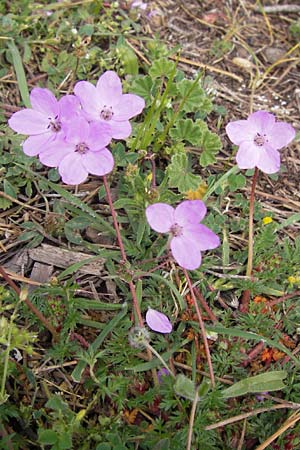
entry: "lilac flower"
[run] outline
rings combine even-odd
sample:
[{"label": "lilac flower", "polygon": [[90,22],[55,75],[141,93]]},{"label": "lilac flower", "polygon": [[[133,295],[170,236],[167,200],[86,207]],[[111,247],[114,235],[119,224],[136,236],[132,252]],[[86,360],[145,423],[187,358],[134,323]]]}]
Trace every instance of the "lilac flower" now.
[{"label": "lilac flower", "polygon": [[161,367],[161,369],[157,371],[158,382],[161,384],[163,381],[163,377],[170,375],[170,373],[167,369],[163,367],[162,369]]},{"label": "lilac flower", "polygon": [[157,332],[162,333],[170,333],[172,330],[172,325],[170,321],[166,315],[156,310],[149,308],[146,314],[146,322],[150,329]]},{"label": "lilac flower", "polygon": [[235,158],[240,169],[250,169],[257,167],[265,173],[270,174],[277,172],[280,168],[280,155],[278,150],[287,145],[295,138],[295,131],[292,126],[284,122],[276,122],[274,115],[265,111],[257,111],[249,116],[247,120],[240,120],[229,123],[226,127],[226,131],[231,141],[240,147]]},{"label": "lilac flower", "polygon": [[47,166],[52,167],[57,167],[64,183],[74,185],[82,183],[87,177],[89,173],[96,175],[102,176],[108,173],[113,169],[114,161],[112,154],[105,146],[111,141],[110,127],[104,123],[96,122],[89,124],[83,117],[74,117],[72,120],[64,125],[63,129],[65,136],[64,140],[57,141],[48,143],[45,149],[39,155],[40,161]]},{"label": "lilac flower", "polygon": [[148,5],[146,4],[148,3],[146,3],[141,0],[135,0],[130,4],[130,8],[133,9],[135,8],[138,9],[145,11],[146,10]]},{"label": "lilac flower", "polygon": [[174,258],[180,266],[186,269],[193,270],[199,267],[201,263],[201,251],[216,248],[220,243],[219,237],[208,228],[199,223],[206,214],[206,206],[201,200],[187,200],[178,205],[175,209],[170,205],[163,203],[158,203],[148,206],[146,210],[146,215],[149,225],[156,231],[162,233],[169,233],[171,237],[170,244],[172,254]]},{"label": "lilac flower", "polygon": [[36,156],[42,151],[45,145],[58,139],[62,139],[63,135],[62,126],[63,122],[68,120],[75,115],[80,114],[81,105],[76,97],[72,95],[64,96],[58,101],[50,90],[42,88],[35,88],[31,91],[30,98],[32,108],[25,108],[13,114],[8,122],[10,127],[18,133],[22,134],[29,135],[27,139],[23,144],[23,149],[24,153],[30,156]]},{"label": "lilac flower", "polygon": [[112,137],[118,139],[123,139],[128,137],[131,132],[131,127],[129,119],[141,113],[145,105],[144,101],[140,96],[133,94],[122,94],[122,87],[121,80],[115,72],[111,71],[106,71],[99,79],[96,86],[86,81],[81,81],[76,84],[74,90],[75,94],[79,98],[86,116],[89,121],[100,121],[110,125],[111,129]]}]

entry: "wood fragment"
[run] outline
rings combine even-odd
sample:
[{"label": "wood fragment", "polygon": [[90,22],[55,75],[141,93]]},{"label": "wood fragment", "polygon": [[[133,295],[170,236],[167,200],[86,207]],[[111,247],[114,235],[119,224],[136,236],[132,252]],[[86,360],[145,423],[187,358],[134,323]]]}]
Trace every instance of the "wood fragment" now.
[{"label": "wood fragment", "polygon": [[263,8],[256,7],[254,11],[262,13],[262,8],[265,13],[273,14],[282,13],[296,13],[300,12],[300,5],[292,4],[289,4],[285,5],[281,5],[267,6],[263,6]]}]

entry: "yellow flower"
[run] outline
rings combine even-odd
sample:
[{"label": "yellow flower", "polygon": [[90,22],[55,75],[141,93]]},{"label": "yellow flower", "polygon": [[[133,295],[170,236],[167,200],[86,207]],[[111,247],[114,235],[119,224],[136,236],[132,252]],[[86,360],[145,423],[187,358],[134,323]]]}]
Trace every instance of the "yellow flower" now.
[{"label": "yellow flower", "polygon": [[191,190],[191,189],[186,192],[185,194],[185,198],[189,200],[195,200],[197,199],[202,200],[204,196],[207,191],[207,184],[204,182],[202,182],[195,191]]},{"label": "yellow flower", "polygon": [[271,223],[273,221],[272,217],[267,216],[262,219],[264,225]]}]

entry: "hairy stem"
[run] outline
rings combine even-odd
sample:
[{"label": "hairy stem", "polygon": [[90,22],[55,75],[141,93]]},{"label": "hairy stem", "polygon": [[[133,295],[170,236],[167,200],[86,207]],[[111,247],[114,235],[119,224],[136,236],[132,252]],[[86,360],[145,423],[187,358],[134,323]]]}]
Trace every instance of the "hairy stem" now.
[{"label": "hairy stem", "polygon": [[258,175],[258,168],[255,168],[254,174],[253,174],[251,190],[250,196],[249,207],[249,224],[248,245],[248,259],[247,266],[246,275],[250,277],[252,273],[253,263],[253,223],[254,209],[255,195],[255,191]]},{"label": "hairy stem", "polygon": [[198,400],[198,389],[196,389],[195,395],[192,406],[190,416],[188,434],[186,450],[191,450],[192,441],[193,429],[196,411]]},{"label": "hairy stem", "polygon": [[211,358],[206,332],[204,324],[197,300],[194,291],[191,280],[186,269],[183,269],[184,274],[186,279],[188,283],[189,288],[193,301],[196,311],[199,323],[205,349],[206,356],[209,369],[210,376],[212,387],[215,387],[215,378],[211,360]]},{"label": "hairy stem", "polygon": [[[57,341],[58,339],[58,334],[53,325],[49,323],[49,322],[43,314],[31,303],[29,299],[25,296],[24,301],[28,307],[33,313],[44,325],[50,332],[55,340]],[[0,268],[0,273],[7,283],[9,284],[19,297],[20,297],[21,293],[21,290],[8,275],[5,270],[1,265]]]}]

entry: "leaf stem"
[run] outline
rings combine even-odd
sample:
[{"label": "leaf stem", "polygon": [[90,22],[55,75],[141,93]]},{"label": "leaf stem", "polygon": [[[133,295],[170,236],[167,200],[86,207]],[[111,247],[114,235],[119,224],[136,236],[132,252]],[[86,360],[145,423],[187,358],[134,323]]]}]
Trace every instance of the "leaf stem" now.
[{"label": "leaf stem", "polygon": [[188,273],[186,269],[183,269],[184,274],[186,279],[188,283],[189,289],[193,300],[197,315],[199,323],[205,349],[206,356],[209,369],[210,376],[212,387],[215,387],[215,379],[211,358],[206,332],[204,324],[194,291],[191,280]]}]

